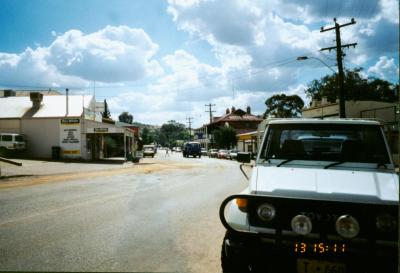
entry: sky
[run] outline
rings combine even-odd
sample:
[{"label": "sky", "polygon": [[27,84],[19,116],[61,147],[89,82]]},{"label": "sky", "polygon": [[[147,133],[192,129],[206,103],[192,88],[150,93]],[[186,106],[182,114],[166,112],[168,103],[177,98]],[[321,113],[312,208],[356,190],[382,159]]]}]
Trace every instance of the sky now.
[{"label": "sky", "polygon": [[[357,23],[341,28],[342,44],[357,43],[355,48],[345,49],[344,65],[346,69],[362,67],[363,77],[379,77],[394,83],[399,82],[399,2],[395,0],[170,0],[145,0],[139,1],[109,0],[0,0],[0,88],[27,89],[55,89],[63,92],[67,87],[72,94],[95,94],[97,101],[107,100],[113,118],[117,119],[120,112],[127,111],[133,115],[135,121],[157,125],[173,120],[184,123],[192,116],[194,128],[208,122],[205,104],[214,103],[215,116],[221,116],[229,107],[243,108],[250,106],[254,114],[262,114],[265,110],[265,100],[276,93],[297,94],[307,101],[304,90],[311,81],[333,73],[331,69],[336,70],[336,51],[319,51],[324,47],[335,46],[335,31],[320,32],[320,27],[333,27],[333,17],[340,24],[348,23],[353,17]],[[314,57],[303,61],[295,60],[300,56]]]}]

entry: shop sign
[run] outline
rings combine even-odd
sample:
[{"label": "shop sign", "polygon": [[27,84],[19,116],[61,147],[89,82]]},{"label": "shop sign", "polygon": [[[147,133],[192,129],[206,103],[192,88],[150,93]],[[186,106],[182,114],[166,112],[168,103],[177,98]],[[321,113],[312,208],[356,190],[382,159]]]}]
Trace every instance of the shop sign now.
[{"label": "shop sign", "polygon": [[108,128],[94,128],[94,132],[99,132],[97,133],[102,132],[108,132]]},{"label": "shop sign", "polygon": [[81,141],[80,126],[80,122],[79,118],[75,119],[66,118],[61,120],[60,129],[60,144],[61,150],[64,156],[64,157],[73,158],[80,157],[81,151]]},{"label": "shop sign", "polygon": [[78,124],[80,123],[80,119],[78,118],[63,118],[65,119],[61,119],[61,124],[65,125],[70,124]]}]

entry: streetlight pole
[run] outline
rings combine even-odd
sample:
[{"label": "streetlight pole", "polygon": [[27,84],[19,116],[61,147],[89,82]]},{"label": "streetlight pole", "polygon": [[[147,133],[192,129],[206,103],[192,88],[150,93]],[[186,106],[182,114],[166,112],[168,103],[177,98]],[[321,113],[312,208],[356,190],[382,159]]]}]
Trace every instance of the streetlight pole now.
[{"label": "streetlight pole", "polygon": [[317,60],[323,64],[327,67],[334,73],[336,74],[337,72],[335,70],[322,60],[316,57],[308,56],[300,56],[295,59],[298,61],[300,61],[309,59],[313,59]]},{"label": "streetlight pole", "polygon": [[[313,59],[317,60],[323,64],[328,68],[335,74],[338,73],[322,60],[316,57],[308,56],[300,56],[295,59],[298,61],[300,61],[309,59]],[[342,116],[342,113],[344,113],[344,100],[342,100],[342,92],[340,95],[340,116],[341,118],[345,116]],[[322,109],[322,118],[323,116],[323,107]],[[343,106],[342,104],[343,102]]]}]

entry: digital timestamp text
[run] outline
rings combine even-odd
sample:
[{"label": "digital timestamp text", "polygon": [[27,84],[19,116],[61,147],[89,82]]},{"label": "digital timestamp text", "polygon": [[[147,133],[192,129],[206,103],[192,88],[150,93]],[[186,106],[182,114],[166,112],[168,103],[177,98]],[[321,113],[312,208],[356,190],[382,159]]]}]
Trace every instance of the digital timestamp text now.
[{"label": "digital timestamp text", "polygon": [[294,252],[297,253],[314,253],[318,254],[327,253],[345,253],[349,250],[348,249],[346,244],[338,243],[330,243],[332,244],[320,242],[318,243],[313,243],[295,242],[294,245]]}]

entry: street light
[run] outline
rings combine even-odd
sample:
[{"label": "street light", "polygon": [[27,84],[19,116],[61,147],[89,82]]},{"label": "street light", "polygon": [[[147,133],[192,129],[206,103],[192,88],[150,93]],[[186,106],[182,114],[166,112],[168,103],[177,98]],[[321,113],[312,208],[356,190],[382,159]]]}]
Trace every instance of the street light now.
[{"label": "street light", "polygon": [[[345,100],[343,95],[339,95],[339,112],[340,118],[345,118]],[[336,74],[337,72],[333,69],[330,66],[320,59],[316,57],[302,56],[300,56],[296,58],[298,59],[296,60],[300,61],[309,59],[313,59],[317,60],[323,64]],[[340,85],[340,83],[338,84]],[[340,86],[338,87],[340,88]]]},{"label": "street light", "polygon": [[316,57],[308,56],[299,56],[298,58],[297,56],[297,61],[300,61],[309,59],[313,59],[317,60],[323,64],[327,67],[332,71],[334,72],[332,73],[338,73],[335,70],[323,61],[320,59]]}]

